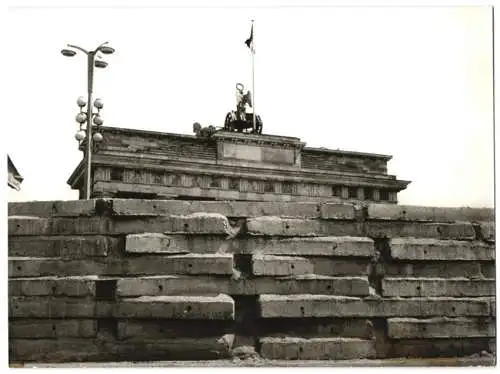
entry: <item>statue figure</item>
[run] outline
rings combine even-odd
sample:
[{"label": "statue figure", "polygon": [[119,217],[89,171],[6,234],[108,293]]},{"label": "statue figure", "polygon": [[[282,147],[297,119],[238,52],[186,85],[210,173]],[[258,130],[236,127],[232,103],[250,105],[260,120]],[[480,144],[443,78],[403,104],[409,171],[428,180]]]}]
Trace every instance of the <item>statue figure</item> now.
[{"label": "statue figure", "polygon": [[243,132],[244,130],[251,129],[250,132],[260,134],[262,133],[262,122],[259,116],[256,114],[256,127],[254,132],[253,125],[253,117],[254,113],[246,113],[246,105],[252,107],[251,91],[247,91],[245,95],[244,90],[244,86],[240,83],[236,83],[236,111],[232,111],[227,114],[225,119],[224,130],[231,131]]},{"label": "statue figure", "polygon": [[195,133],[196,137],[202,137],[207,138],[209,137],[216,132],[216,128],[214,126],[210,125],[207,127],[203,127],[197,122],[196,121],[193,125],[193,132]]}]

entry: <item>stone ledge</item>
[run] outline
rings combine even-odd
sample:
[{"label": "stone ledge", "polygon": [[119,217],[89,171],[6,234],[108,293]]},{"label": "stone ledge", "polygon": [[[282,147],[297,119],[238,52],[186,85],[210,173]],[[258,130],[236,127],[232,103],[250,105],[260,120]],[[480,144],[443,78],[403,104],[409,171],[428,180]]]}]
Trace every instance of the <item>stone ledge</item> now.
[{"label": "stone ledge", "polygon": [[113,207],[113,215],[118,216],[139,216],[176,215],[190,214],[199,212],[212,213],[217,213],[229,217],[237,217],[244,218],[264,216],[272,216],[306,218],[318,218],[320,215],[318,203],[310,202],[268,202],[236,201],[190,201],[168,200],[150,200],[112,199]]},{"label": "stone ledge", "polygon": [[382,280],[382,294],[386,297],[422,297],[429,296],[434,297],[438,296],[461,297],[465,297],[488,296],[495,295],[495,279],[478,279],[456,278],[412,278],[408,277],[394,278],[387,277]]},{"label": "stone ledge", "polygon": [[271,292],[279,294],[307,293],[314,294],[330,294],[364,296],[369,295],[369,285],[367,277],[335,277],[312,275],[280,277],[262,277],[246,279],[242,278],[238,279],[207,276],[160,276],[118,279],[116,291],[118,297],[170,295],[189,294],[205,295],[221,293],[233,295],[258,295]]},{"label": "stone ledge", "polygon": [[388,324],[388,337],[392,339],[434,338],[455,338],[478,337],[495,337],[495,320],[491,319],[464,318],[462,317],[457,318],[437,317],[436,318],[426,319],[404,318],[390,318],[387,320]]},{"label": "stone ledge", "polygon": [[411,221],[434,222],[441,222],[446,223],[450,222],[465,221],[477,222],[482,221],[494,221],[495,217],[494,213],[494,209],[488,208],[471,208],[467,207],[457,208],[448,208],[404,205],[384,204],[367,204],[367,218],[377,220],[398,220]]},{"label": "stone ledge", "polygon": [[256,276],[287,276],[296,275],[313,274],[313,265],[306,258],[294,256],[278,256],[272,255],[254,254],[251,263],[252,274]]},{"label": "stone ledge", "polygon": [[490,305],[489,300],[478,298],[461,298],[439,297],[417,298],[392,298],[364,299],[355,297],[318,295],[275,295],[268,294],[259,296],[259,305],[262,318],[337,317],[418,317],[447,316],[453,317],[460,316],[490,316]]},{"label": "stone ledge", "polygon": [[105,301],[82,298],[54,298],[50,299],[45,297],[9,297],[9,318],[134,318],[186,319],[229,320],[234,319],[234,300],[230,297],[222,294],[215,296],[143,296],[135,298],[127,298],[116,301]]},{"label": "stone ledge", "polygon": [[398,260],[413,260],[428,261],[432,260],[445,261],[461,260],[468,261],[478,260],[483,261],[493,261],[495,258],[495,247],[478,241],[468,241],[446,240],[448,241],[421,238],[417,239],[413,238],[392,238],[390,241],[390,247],[391,257]]},{"label": "stone ledge", "polygon": [[262,357],[270,359],[279,359],[294,360],[298,359],[307,360],[322,360],[326,359],[335,360],[341,360],[357,358],[375,358],[375,342],[372,340],[366,340],[355,338],[313,338],[307,339],[290,337],[282,338],[270,337],[260,338],[260,353]]},{"label": "stone ledge", "polygon": [[210,274],[233,275],[233,254],[195,254],[183,255],[157,256],[141,256],[133,258],[68,260],[64,260],[60,258],[50,258],[12,257],[8,259],[9,278],[55,276],[111,275],[115,276],[138,275],[171,274]]}]

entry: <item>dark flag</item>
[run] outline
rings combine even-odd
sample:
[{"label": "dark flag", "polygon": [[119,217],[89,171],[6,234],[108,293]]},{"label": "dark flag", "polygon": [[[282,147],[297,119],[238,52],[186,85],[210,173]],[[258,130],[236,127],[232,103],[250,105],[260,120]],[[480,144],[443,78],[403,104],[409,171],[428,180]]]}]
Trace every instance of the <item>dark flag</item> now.
[{"label": "dark flag", "polygon": [[245,41],[245,43],[247,46],[253,52],[251,53],[255,53],[253,38],[253,22],[252,24],[250,37]]}]

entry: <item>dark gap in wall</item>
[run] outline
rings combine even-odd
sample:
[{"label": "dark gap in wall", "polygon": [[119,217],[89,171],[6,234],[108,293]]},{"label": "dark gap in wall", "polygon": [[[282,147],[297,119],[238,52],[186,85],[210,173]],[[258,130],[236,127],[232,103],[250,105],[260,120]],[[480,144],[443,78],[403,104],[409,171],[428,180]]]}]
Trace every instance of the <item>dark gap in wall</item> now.
[{"label": "dark gap in wall", "polygon": [[99,300],[114,300],[116,295],[117,280],[98,280],[95,285],[96,289],[96,299]]},{"label": "dark gap in wall", "polygon": [[95,211],[96,215],[101,216],[111,216],[113,212],[113,202],[112,200],[108,200],[98,199],[95,203]]},{"label": "dark gap in wall", "polygon": [[235,338],[233,346],[234,347],[245,345],[254,345],[260,336],[259,321],[259,314],[258,295],[230,295],[233,299],[235,303],[235,319],[233,323]]},{"label": "dark gap in wall", "polygon": [[252,254],[234,254],[234,265],[237,271],[238,270],[242,275],[247,276],[251,276],[252,274]]},{"label": "dark gap in wall", "polygon": [[389,239],[387,238],[373,238],[374,242],[375,251],[375,255],[371,262],[368,279],[371,287],[375,290],[378,295],[382,295],[382,280],[385,275],[385,265],[391,261]]}]

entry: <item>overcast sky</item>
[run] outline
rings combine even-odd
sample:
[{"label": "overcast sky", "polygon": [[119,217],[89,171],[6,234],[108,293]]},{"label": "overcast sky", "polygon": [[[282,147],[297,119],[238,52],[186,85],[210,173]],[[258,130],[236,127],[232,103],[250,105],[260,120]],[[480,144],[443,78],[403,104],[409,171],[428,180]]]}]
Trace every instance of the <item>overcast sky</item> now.
[{"label": "overcast sky", "polygon": [[264,133],[299,137],[310,146],[394,155],[389,164],[389,173],[413,182],[398,196],[401,204],[448,206],[493,206],[493,171],[492,24],[491,9],[487,7],[404,7],[313,7],[270,8],[184,9],[161,8],[127,9],[10,9],[7,14],[6,63],[4,74],[8,89],[6,120],[1,123],[7,133],[6,150],[25,179],[20,192],[9,190],[9,201],[78,199],[77,192],[70,189],[66,181],[82,157],[74,137],[76,130],[77,97],[86,94],[86,60],[82,54],[71,59],[61,56],[60,51],[68,42],[90,50],[107,40],[117,53],[106,57],[109,68],[95,72],[95,96],[104,99],[103,117],[105,125],[186,134],[192,133],[192,122],[222,126],[225,114],[235,106],[235,83],[240,82],[251,89],[251,56],[244,43],[250,32],[250,20],[255,19],[255,105],[264,122]]}]

